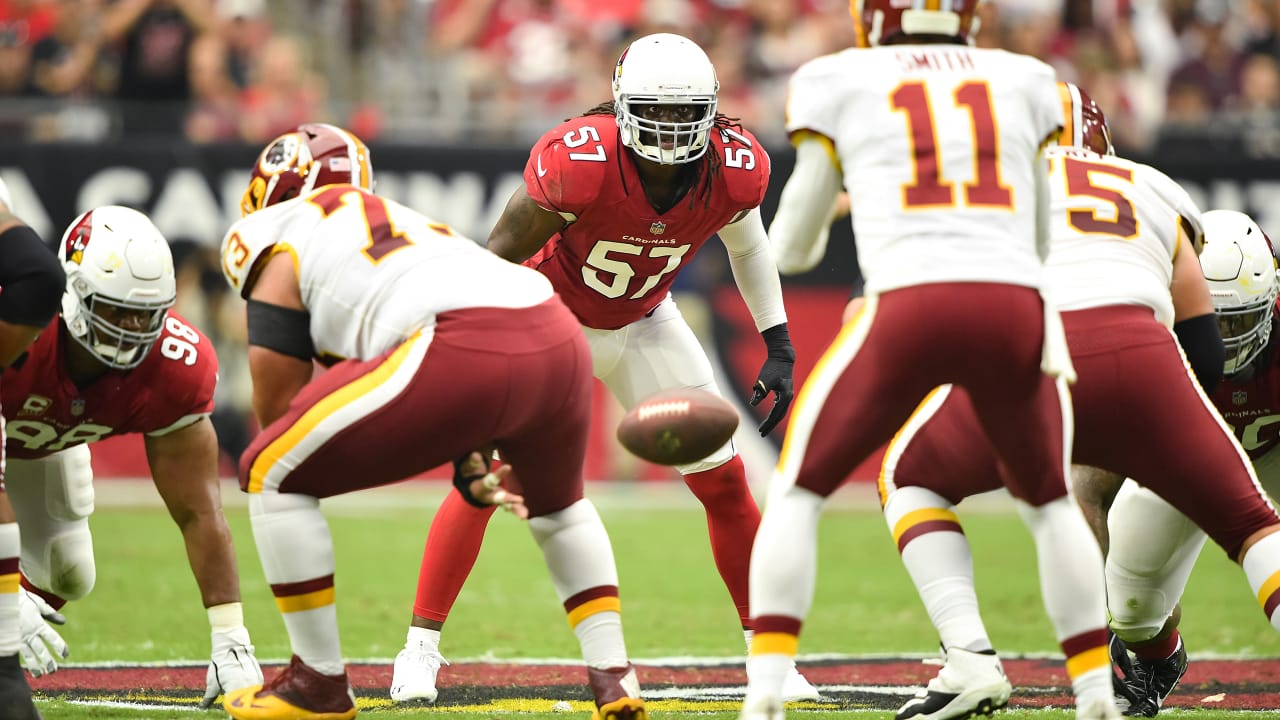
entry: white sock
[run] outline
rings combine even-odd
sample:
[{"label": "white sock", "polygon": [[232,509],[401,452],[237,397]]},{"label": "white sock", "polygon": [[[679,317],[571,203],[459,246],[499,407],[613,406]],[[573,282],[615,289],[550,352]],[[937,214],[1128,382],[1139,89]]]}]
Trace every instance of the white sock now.
[{"label": "white sock", "polygon": [[20,575],[18,565],[20,550],[19,526],[16,522],[0,524],[0,561],[12,566],[12,572],[4,572],[0,577],[0,656],[17,655],[20,645],[19,595],[20,589]]},{"label": "white sock", "polygon": [[416,646],[423,651],[439,654],[439,646],[441,635],[441,631],[439,630],[410,626],[408,630],[406,642],[406,646]]},{"label": "white sock", "polygon": [[1114,703],[1114,696],[1112,684],[1112,670],[1109,664],[1107,667],[1091,670],[1072,679],[1072,685],[1077,707],[1085,707],[1094,702],[1109,702]]},{"label": "white sock", "polygon": [[[1280,597],[1280,533],[1273,533],[1256,542],[1245,554],[1241,563],[1251,588],[1264,611],[1269,604],[1276,605],[1275,599]],[[1273,606],[1268,618],[1273,627],[1280,629],[1280,611]]]},{"label": "white sock", "polygon": [[[292,493],[284,494],[271,492],[250,495],[251,524],[266,579],[272,585],[301,583],[333,575],[335,566],[331,533],[316,498]],[[293,651],[304,663],[324,675],[338,675],[344,672],[336,612],[336,600],[325,601],[321,604],[304,609],[286,611],[280,607]],[[285,599],[277,596],[277,605]]]},{"label": "white sock", "polygon": [[754,542],[750,567],[750,605],[753,618],[776,615],[804,620],[811,607],[817,572],[817,530],[824,499],[811,491],[794,486],[775,497],[771,497],[765,510]]},{"label": "white sock", "polygon": [[744,704],[749,704],[759,699],[781,699],[783,685],[787,676],[794,667],[794,657],[783,654],[748,655],[746,666],[748,685]]},{"label": "white sock", "polygon": [[[885,503],[884,514],[894,539],[899,543],[902,561],[912,580],[944,647],[980,652],[993,649],[980,614],[976,596],[971,550],[951,503],[941,496],[924,488],[909,486],[893,490]],[[945,529],[926,529],[926,522]],[[913,530],[925,530],[913,537]]]},{"label": "white sock", "polygon": [[592,614],[580,621],[573,629],[575,635],[578,639],[584,660],[587,666],[598,669],[605,669],[625,667],[629,662],[624,639],[620,613],[611,611],[603,611]]},{"label": "white sock", "polygon": [[1106,627],[1107,618],[1103,561],[1101,551],[1074,498],[1068,495],[1036,508],[1020,501],[1016,505],[1036,544],[1039,576],[1043,601],[1060,643],[1070,638]]}]

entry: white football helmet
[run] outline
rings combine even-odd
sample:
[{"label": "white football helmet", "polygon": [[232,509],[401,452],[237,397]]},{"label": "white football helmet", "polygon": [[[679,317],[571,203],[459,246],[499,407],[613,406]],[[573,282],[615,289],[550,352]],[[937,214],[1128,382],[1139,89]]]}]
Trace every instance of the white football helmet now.
[{"label": "white football helmet", "polygon": [[62,316],[70,335],[103,363],[115,369],[130,369],[140,364],[161,334],[167,311],[176,301],[176,280],[171,251],[166,240],[147,216],[135,210],[119,206],[103,206],[82,214],[64,232],[58,255],[67,276],[67,285],[63,297]]},{"label": "white football helmet", "polygon": [[1269,238],[1247,214],[1226,210],[1215,210],[1203,213],[1204,246],[1200,256],[1202,269],[1209,286],[1226,352],[1224,371],[1228,376],[1242,371],[1264,350],[1270,337],[1277,294],[1280,289],[1276,259]]},{"label": "white football helmet", "polygon": [[[612,87],[617,121],[623,144],[648,160],[663,164],[687,163],[702,157],[709,144],[709,133],[715,122],[719,84],[712,63],[704,51],[693,41],[677,34],[657,33],[635,40],[620,56],[615,69]],[[638,112],[644,107],[654,105],[679,105],[692,107],[694,117],[687,121],[669,122],[642,117]]]}]

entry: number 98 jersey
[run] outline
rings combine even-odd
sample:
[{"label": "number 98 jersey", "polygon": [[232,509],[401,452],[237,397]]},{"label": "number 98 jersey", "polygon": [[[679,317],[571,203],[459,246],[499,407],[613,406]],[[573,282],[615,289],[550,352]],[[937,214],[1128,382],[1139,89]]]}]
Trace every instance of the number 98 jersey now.
[{"label": "number 98 jersey", "polygon": [[50,323],[15,366],[5,371],[0,388],[0,401],[6,425],[6,455],[15,458],[39,458],[78,444],[91,443],[115,435],[133,433],[162,435],[213,411],[218,362],[211,342],[172,309],[166,317],[162,334],[139,366],[129,371],[111,370],[82,388],[73,383],[66,366],[67,344],[76,342],[68,336],[59,316]]},{"label": "number 98 jersey", "polygon": [[528,195],[542,207],[562,215],[569,224],[525,263],[546,275],[558,293],[584,326],[606,330],[618,329],[641,318],[664,300],[676,275],[708,239],[741,212],[759,206],[767,189],[770,172],[769,156],[750,132],[738,126],[719,123],[711,129],[707,153],[697,161],[698,175],[689,191],[662,214],[651,205],[639,178],[634,154],[621,143],[613,115],[593,115],[571,119],[545,134],[533,147],[524,174]]},{"label": "number 98 jersey", "polygon": [[850,197],[852,221],[862,271],[868,293],[927,283],[980,281],[1039,287],[1042,271],[1036,244],[1037,197],[1034,162],[1042,143],[1064,124],[1053,68],[1033,58],[998,50],[947,44],[850,49],[810,61],[792,76],[787,107],[787,130],[794,135],[807,133],[828,140]]}]

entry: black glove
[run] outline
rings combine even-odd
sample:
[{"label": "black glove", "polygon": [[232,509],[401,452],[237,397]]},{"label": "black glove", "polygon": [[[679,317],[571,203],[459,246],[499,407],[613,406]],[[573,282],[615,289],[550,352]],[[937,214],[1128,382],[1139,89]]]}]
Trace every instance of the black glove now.
[{"label": "black glove", "polygon": [[473,450],[454,460],[453,484],[461,496],[468,504],[478,508],[488,508],[492,506],[478,500],[471,491],[471,483],[475,480],[483,478],[489,471],[490,464],[486,458],[490,457],[491,453],[487,454],[482,450]]},{"label": "black glove", "polygon": [[758,427],[761,436],[767,436],[786,414],[793,397],[793,377],[795,353],[790,340],[786,323],[763,330],[762,336],[768,348],[767,357],[758,375],[749,403],[755,407],[771,392],[775,393],[775,403],[768,416]]}]

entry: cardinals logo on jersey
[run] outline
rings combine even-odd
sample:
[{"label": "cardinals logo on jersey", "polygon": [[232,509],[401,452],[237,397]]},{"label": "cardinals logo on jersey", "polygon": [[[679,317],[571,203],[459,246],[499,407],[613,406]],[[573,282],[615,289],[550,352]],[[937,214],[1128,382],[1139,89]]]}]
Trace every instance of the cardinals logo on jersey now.
[{"label": "cardinals logo on jersey", "polygon": [[92,226],[92,211],[83,216],[78,224],[68,233],[66,241],[65,255],[68,261],[78,264],[82,263],[84,251],[89,243]]}]

